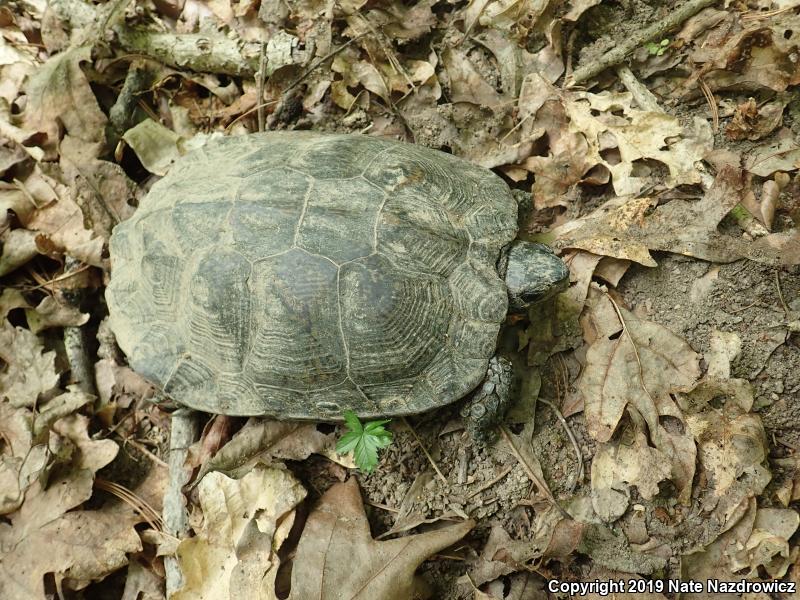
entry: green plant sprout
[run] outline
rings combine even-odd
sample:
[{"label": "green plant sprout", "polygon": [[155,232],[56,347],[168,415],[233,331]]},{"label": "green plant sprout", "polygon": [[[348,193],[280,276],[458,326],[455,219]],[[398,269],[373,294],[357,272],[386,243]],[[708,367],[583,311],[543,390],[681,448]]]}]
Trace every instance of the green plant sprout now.
[{"label": "green plant sprout", "polygon": [[353,411],[346,411],[344,417],[348,431],[339,440],[336,445],[336,452],[342,455],[353,452],[355,462],[359,469],[367,473],[372,472],[378,461],[378,449],[388,447],[392,442],[392,433],[383,427],[389,420],[369,421],[364,426]]},{"label": "green plant sprout", "polygon": [[645,47],[648,51],[650,55],[657,56],[662,56],[666,51],[670,43],[670,39],[663,39],[659,42],[649,42],[645,44]]}]

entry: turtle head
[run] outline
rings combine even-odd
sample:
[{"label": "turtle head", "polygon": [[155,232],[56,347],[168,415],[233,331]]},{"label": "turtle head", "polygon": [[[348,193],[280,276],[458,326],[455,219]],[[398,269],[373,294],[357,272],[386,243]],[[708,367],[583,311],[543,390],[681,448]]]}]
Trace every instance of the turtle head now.
[{"label": "turtle head", "polygon": [[563,261],[545,244],[517,240],[508,247],[499,264],[500,275],[505,279],[509,297],[509,309],[516,311],[525,310],[529,306],[547,299],[567,288],[569,281],[569,272]]}]

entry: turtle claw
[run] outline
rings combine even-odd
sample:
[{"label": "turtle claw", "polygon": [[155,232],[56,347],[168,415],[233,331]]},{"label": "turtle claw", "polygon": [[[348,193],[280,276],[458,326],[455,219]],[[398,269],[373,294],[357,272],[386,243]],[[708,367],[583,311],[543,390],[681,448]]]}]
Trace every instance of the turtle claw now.
[{"label": "turtle claw", "polygon": [[507,359],[499,356],[495,356],[490,359],[486,377],[481,387],[477,389],[462,407],[460,413],[465,422],[467,430],[475,441],[481,445],[492,441],[495,436],[494,430],[501,422],[510,404],[513,371],[511,362]]}]

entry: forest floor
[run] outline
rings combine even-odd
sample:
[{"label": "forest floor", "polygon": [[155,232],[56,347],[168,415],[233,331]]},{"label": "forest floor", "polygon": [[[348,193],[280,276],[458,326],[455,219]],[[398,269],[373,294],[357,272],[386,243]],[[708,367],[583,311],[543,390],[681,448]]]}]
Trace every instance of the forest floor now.
[{"label": "forest floor", "polygon": [[[492,599],[599,598],[611,582],[624,581],[615,598],[796,598],[800,575],[800,232],[800,1],[462,0],[156,0],[150,1],[8,0],[0,15],[0,599],[379,598]],[[189,452],[169,452],[172,407],[127,364],[108,328],[104,289],[114,271],[107,244],[114,226],[132,215],[148,191],[178,157],[222,135],[235,136],[261,130],[308,130],[378,136],[440,149],[496,172],[523,198],[519,236],[551,244],[570,268],[570,288],[503,327],[498,348],[515,363],[514,404],[492,443],[474,444],[455,405],[388,423],[393,439],[369,474],[334,450],[345,426],[211,416],[184,417]],[[713,588],[714,581],[747,583],[727,594]]]}]

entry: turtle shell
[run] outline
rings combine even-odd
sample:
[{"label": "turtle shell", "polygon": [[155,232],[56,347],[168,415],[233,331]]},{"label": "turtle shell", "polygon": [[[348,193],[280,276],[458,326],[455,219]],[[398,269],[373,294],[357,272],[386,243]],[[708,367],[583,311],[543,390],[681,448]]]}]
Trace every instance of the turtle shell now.
[{"label": "turtle shell", "polygon": [[213,413],[321,420],[341,417],[349,409],[364,417],[414,414],[455,401],[474,389],[485,375],[508,304],[507,291],[495,268],[501,247],[513,240],[517,230],[517,205],[504,182],[488,170],[424,147],[357,135],[331,135],[303,132],[277,132],[218,139],[176,161],[169,174],[154,185],[133,217],[115,228],[111,239],[112,275],[106,294],[112,329],[132,366],[180,404]]}]

